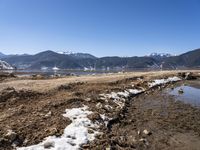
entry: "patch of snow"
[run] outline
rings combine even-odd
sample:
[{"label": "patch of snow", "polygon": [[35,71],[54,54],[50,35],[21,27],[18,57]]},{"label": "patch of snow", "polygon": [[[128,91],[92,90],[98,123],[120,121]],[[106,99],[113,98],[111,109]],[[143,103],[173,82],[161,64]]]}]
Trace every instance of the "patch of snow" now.
[{"label": "patch of snow", "polygon": [[61,137],[51,136],[47,137],[44,141],[36,145],[28,146],[30,147],[25,147],[17,148],[17,150],[47,150],[45,149],[52,150],[76,150],[81,148],[79,147],[83,144],[87,144],[86,143],[95,139],[95,135],[99,133],[98,132],[93,130],[94,131],[93,133],[89,133],[88,130],[97,129],[99,126],[96,124],[92,123],[92,121],[86,117],[90,114],[92,114],[92,112],[87,110],[88,108],[89,107],[85,106],[81,108],[66,109],[66,113],[62,115],[65,117],[68,117],[73,122],[65,128],[64,133]]},{"label": "patch of snow", "polygon": [[130,95],[135,95],[140,93],[144,91],[143,90],[133,89],[129,89],[122,92],[112,92],[109,94],[99,94],[101,100],[104,100],[108,102],[108,99],[112,99],[114,103],[115,103],[121,108],[123,108],[126,100],[129,96],[130,98]]},{"label": "patch of snow", "polygon": [[174,77],[170,77],[166,79],[157,79],[150,83],[149,84],[150,89],[151,88],[158,85],[166,84],[166,83],[180,81],[181,79],[175,76]]},{"label": "patch of snow", "polygon": [[48,67],[43,66],[42,68],[41,66],[41,70],[48,70]]},{"label": "patch of snow", "polygon": [[123,98],[119,99],[114,99],[113,102],[117,104],[120,108],[123,108],[125,103],[125,99]]},{"label": "patch of snow", "polygon": [[67,55],[76,54],[75,52],[71,51],[59,51],[56,53],[61,54]]},{"label": "patch of snow", "polygon": [[142,91],[143,93],[143,90],[133,89],[128,89],[129,92],[134,95],[137,94],[141,93]]},{"label": "patch of snow", "polygon": [[59,70],[59,68],[55,66],[56,67],[54,67],[51,69],[55,71]]},{"label": "patch of snow", "polygon": [[121,96],[126,98],[129,97],[130,93],[127,91],[123,91],[125,92],[118,92],[117,95]]},{"label": "patch of snow", "polygon": [[[114,92],[109,93],[111,94],[100,94],[101,97],[99,97],[103,100],[109,99],[114,100],[112,101],[118,105],[118,106],[122,108],[124,106],[125,100],[124,98],[120,97],[120,95],[118,95],[118,93]],[[121,94],[125,95],[124,94],[124,93],[120,93]]]},{"label": "patch of snow", "polygon": [[110,99],[120,99],[120,98],[116,92],[112,92],[109,94],[105,94],[106,97]]},{"label": "patch of snow", "polygon": [[[85,67],[83,68],[85,72],[86,71],[94,71],[96,69],[94,67],[88,66],[90,67]],[[96,75],[95,73],[94,75]]]},{"label": "patch of snow", "polygon": [[174,56],[174,55],[167,53],[151,53],[151,54],[147,56],[152,57],[158,56],[161,57],[169,57]]},{"label": "patch of snow", "polygon": [[11,65],[4,61],[1,61],[0,59],[0,69],[5,70],[13,70],[14,69]]}]

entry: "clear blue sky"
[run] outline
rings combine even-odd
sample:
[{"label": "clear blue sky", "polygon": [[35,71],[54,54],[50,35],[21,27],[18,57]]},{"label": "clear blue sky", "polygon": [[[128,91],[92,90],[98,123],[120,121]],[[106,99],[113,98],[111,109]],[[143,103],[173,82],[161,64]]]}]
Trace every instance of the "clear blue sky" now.
[{"label": "clear blue sky", "polygon": [[12,53],[28,53],[33,54],[44,50],[65,51],[70,50],[78,52],[87,52],[99,56],[113,55],[124,56],[146,55],[152,52],[166,52],[174,54],[179,54],[200,47],[200,0],[0,0],[0,51],[7,54]]}]

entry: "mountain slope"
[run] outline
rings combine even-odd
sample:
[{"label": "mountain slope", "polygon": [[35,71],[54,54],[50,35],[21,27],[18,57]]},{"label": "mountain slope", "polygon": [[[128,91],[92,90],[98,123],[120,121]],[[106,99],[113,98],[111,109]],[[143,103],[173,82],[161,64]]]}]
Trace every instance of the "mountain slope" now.
[{"label": "mountain slope", "polygon": [[16,68],[31,69],[40,69],[43,67],[53,68],[55,66],[61,69],[82,69],[86,68],[107,69],[143,69],[147,68],[154,69],[160,69],[161,64],[162,65],[164,70],[165,69],[171,69],[196,67],[200,67],[200,49],[196,49],[196,50],[191,51],[178,56],[172,56],[166,55],[168,56],[162,55],[163,56],[157,55],[141,57],[106,57],[98,58],[92,55],[83,53],[78,53],[64,54],[58,53],[51,51],[46,51],[39,53],[35,55],[15,55],[7,57],[2,59],[12,65],[18,67]]},{"label": "mountain slope", "polygon": [[4,61],[1,61],[0,59],[0,70],[10,70],[14,69],[11,65]]},{"label": "mountain slope", "polygon": [[8,57],[3,59],[18,68],[31,69],[40,69],[43,67],[53,68],[55,66],[62,69],[82,69],[86,67],[89,68],[93,67],[91,68],[103,69],[109,67],[110,69],[123,68],[148,68],[157,63],[153,58],[145,57],[109,57],[97,58],[92,55],[89,54],[77,53],[74,55],[70,55],[62,54],[51,51],[46,51],[33,55],[14,56]]},{"label": "mountain slope", "polygon": [[200,49],[197,49],[190,51],[186,53],[182,54],[178,56],[170,57],[164,59],[163,61],[166,67],[167,65],[168,67],[171,66],[178,68],[183,67],[199,67],[200,65]]},{"label": "mountain slope", "polygon": [[6,61],[12,64],[18,68],[35,69],[39,69],[44,66],[49,67],[59,66],[59,67],[64,69],[65,68],[70,68],[79,67],[79,66],[73,58],[67,55],[64,55],[56,53],[52,51],[46,51],[39,53],[35,55],[15,56],[9,57],[8,57],[4,59]]}]

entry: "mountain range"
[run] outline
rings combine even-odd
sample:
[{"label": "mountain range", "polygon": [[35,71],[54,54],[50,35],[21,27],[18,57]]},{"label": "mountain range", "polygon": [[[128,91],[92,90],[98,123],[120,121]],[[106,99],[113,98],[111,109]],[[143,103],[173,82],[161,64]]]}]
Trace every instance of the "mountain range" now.
[{"label": "mountain range", "polygon": [[133,57],[119,57],[115,56],[109,57],[103,57],[99,58],[87,53],[60,52],[56,52],[48,50],[34,55],[29,55],[25,54],[21,55],[7,55],[0,53],[0,59],[5,62],[6,62],[19,69],[35,69],[48,68],[50,69],[56,66],[61,69],[89,69],[108,70],[112,69],[113,70],[121,70],[128,69],[126,70],[145,69],[173,69],[196,68],[200,68],[200,49],[196,49],[177,56],[166,54],[152,53],[151,55],[140,57],[135,56]]}]

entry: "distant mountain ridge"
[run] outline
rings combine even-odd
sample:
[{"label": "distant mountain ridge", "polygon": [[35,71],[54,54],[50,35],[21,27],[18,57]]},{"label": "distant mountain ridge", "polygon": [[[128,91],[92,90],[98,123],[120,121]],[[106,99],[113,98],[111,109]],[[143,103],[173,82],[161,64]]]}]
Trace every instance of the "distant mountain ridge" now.
[{"label": "distant mountain ridge", "polygon": [[182,54],[178,56],[173,56],[169,54],[164,54],[154,53],[148,56],[140,57],[135,57],[137,56],[131,57],[103,57],[99,58],[87,53],[80,53],[56,52],[48,50],[34,55],[15,55],[7,57],[1,58],[13,66],[15,66],[18,68],[29,69],[35,69],[48,68],[50,69],[56,66],[61,69],[86,69],[90,68],[92,69],[109,70],[111,69],[118,70],[146,69],[160,69],[162,66],[162,69],[175,69],[191,67],[196,68],[200,68],[200,48],[192,51]]}]

